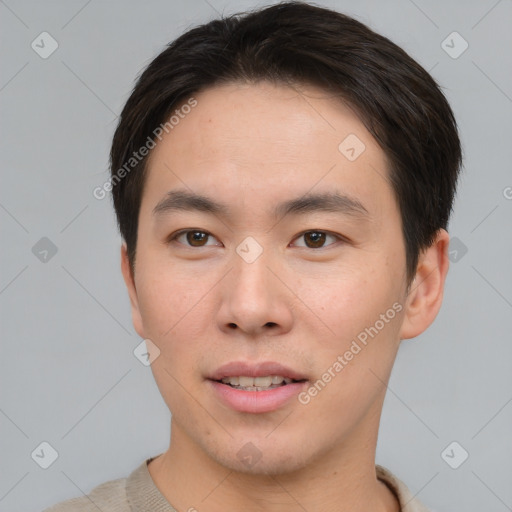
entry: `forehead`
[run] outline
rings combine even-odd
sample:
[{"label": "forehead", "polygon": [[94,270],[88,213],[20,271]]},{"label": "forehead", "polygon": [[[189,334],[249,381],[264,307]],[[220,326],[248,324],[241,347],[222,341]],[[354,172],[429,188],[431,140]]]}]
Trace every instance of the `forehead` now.
[{"label": "forehead", "polygon": [[264,82],[256,84],[230,84],[214,87],[194,95],[198,105],[181,113],[178,105],[179,119],[151,152],[148,163],[148,175],[145,189],[151,197],[153,203],[173,188],[189,188],[204,195],[222,196],[229,202],[257,200],[275,202],[286,194],[293,196],[311,191],[322,192],[335,191],[355,197],[366,197],[372,204],[379,200],[392,200],[385,154],[354,112],[338,99],[328,97],[326,93],[316,88],[302,86],[299,90]]}]

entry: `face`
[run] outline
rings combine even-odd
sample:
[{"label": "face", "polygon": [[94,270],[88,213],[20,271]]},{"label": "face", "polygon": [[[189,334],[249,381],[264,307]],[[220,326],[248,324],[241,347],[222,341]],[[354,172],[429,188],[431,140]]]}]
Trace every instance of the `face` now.
[{"label": "face", "polygon": [[[129,276],[125,252],[123,267],[131,298],[134,324],[140,336],[151,341],[161,352],[152,364],[153,375],[172,414],[172,436],[180,437],[216,463],[240,471],[269,474],[298,470],[325,457],[364,443],[376,433],[385,387],[399,344],[406,305],[405,253],[400,214],[388,180],[389,166],[382,151],[353,111],[314,88],[294,89],[264,83],[223,85],[195,95],[198,104],[152,149],[140,212],[135,273]],[[268,390],[240,390],[216,381],[228,376],[288,376],[294,380]],[[254,381],[257,387],[269,386],[269,379]],[[242,379],[242,385],[253,385],[252,380]]]}]

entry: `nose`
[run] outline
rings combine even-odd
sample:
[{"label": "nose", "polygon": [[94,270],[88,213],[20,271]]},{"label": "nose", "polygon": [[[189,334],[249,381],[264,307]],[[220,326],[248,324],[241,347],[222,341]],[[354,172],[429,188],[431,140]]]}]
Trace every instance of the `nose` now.
[{"label": "nose", "polygon": [[218,313],[219,328],[225,332],[232,333],[238,331],[250,336],[273,335],[284,334],[291,329],[293,321],[293,294],[286,286],[286,279],[282,271],[278,271],[278,264],[266,257],[265,252],[255,261],[249,263],[237,254],[233,254],[233,267],[222,282],[221,304]]}]

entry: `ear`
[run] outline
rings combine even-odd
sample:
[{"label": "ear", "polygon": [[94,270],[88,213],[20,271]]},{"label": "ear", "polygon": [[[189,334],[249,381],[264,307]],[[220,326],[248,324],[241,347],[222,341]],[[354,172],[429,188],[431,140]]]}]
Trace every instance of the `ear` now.
[{"label": "ear", "polygon": [[132,318],[132,322],[137,333],[143,338],[145,338],[142,319],[139,308],[137,292],[135,285],[134,276],[131,271],[126,244],[124,242],[121,247],[121,269],[128,292],[131,306]]},{"label": "ear", "polygon": [[400,339],[407,339],[416,337],[428,328],[434,320],[438,313],[442,302],[445,281],[449,266],[448,252],[449,240],[449,235],[443,228],[437,232],[436,238],[432,245],[420,254],[415,276],[406,299],[404,320],[400,332]]}]

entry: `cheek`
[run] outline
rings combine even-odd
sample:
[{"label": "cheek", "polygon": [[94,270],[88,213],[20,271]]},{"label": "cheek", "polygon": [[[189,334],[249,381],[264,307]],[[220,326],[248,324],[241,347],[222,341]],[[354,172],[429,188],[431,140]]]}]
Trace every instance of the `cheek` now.
[{"label": "cheek", "polygon": [[181,302],[176,299],[182,295],[183,291],[179,285],[163,275],[158,278],[142,278],[142,284],[138,290],[139,304],[142,318],[147,335],[158,340],[165,336],[179,319],[185,315],[184,301]]},{"label": "cheek", "polygon": [[186,318],[193,310],[194,306],[205,293],[204,289],[207,285],[204,280],[194,276],[189,269],[174,265],[170,265],[160,253],[154,250],[155,254],[140,254],[140,272],[136,283],[141,313],[146,330],[157,339],[168,337]]},{"label": "cheek", "polygon": [[333,270],[329,275],[320,279],[309,277],[302,277],[298,283],[297,294],[316,316],[308,314],[308,318],[316,319],[326,338],[332,338],[336,349],[340,349],[360,332],[375,323],[400,297],[398,288],[391,277],[390,269],[378,269],[375,264],[361,267],[361,261],[351,267],[347,264],[342,268]]},{"label": "cheek", "polygon": [[346,281],[333,283],[340,288],[318,297],[320,316],[334,333],[325,330],[328,334],[316,340],[316,350],[311,350],[316,363],[317,379],[311,386],[304,397],[304,401],[311,400],[305,407],[304,414],[310,414],[316,418],[318,424],[330,425],[329,429],[334,437],[343,431],[344,427],[360,420],[379,399],[385,389],[383,382],[386,382],[393,365],[399,345],[399,328],[403,314],[400,302],[391,298],[390,288],[385,286],[379,290],[368,281],[362,280],[351,286]]},{"label": "cheek", "polygon": [[197,367],[197,361],[203,352],[204,335],[205,331],[200,319],[206,316],[207,301],[200,301],[205,292],[204,288],[192,277],[176,277],[186,275],[186,272],[168,271],[162,272],[161,267],[157,275],[141,275],[141,283],[139,292],[139,305],[146,335],[160,350],[159,357],[152,363],[151,368],[156,383],[164,400],[169,408],[180,417],[194,405],[188,402],[188,393],[195,394],[196,376],[189,369]]},{"label": "cheek", "polygon": [[146,336],[154,342],[160,350],[160,364],[181,380],[190,378],[184,369],[196,367],[197,360],[204,354],[204,344],[208,342],[208,334],[212,329],[213,310],[215,303],[212,299],[212,289],[218,279],[209,275],[196,275],[188,268],[156,264],[145,266],[146,272],[140,275],[140,284],[138,291],[140,310]]},{"label": "cheek", "polygon": [[[317,320],[319,328],[317,334],[315,356],[317,373],[316,390],[312,390],[314,404],[311,410],[320,418],[325,415],[325,421],[332,421],[327,411],[341,410],[353,420],[362,415],[382,392],[383,384],[391,370],[399,344],[399,330],[403,314],[400,292],[400,282],[396,277],[396,267],[388,268],[385,258],[374,258],[371,264],[361,266],[361,259],[351,267],[347,264],[328,280],[323,280],[323,287],[311,287],[312,282],[305,278],[301,280],[301,293],[309,296],[311,310],[317,312],[321,322]],[[342,424],[350,419],[346,417],[339,420]]]}]

